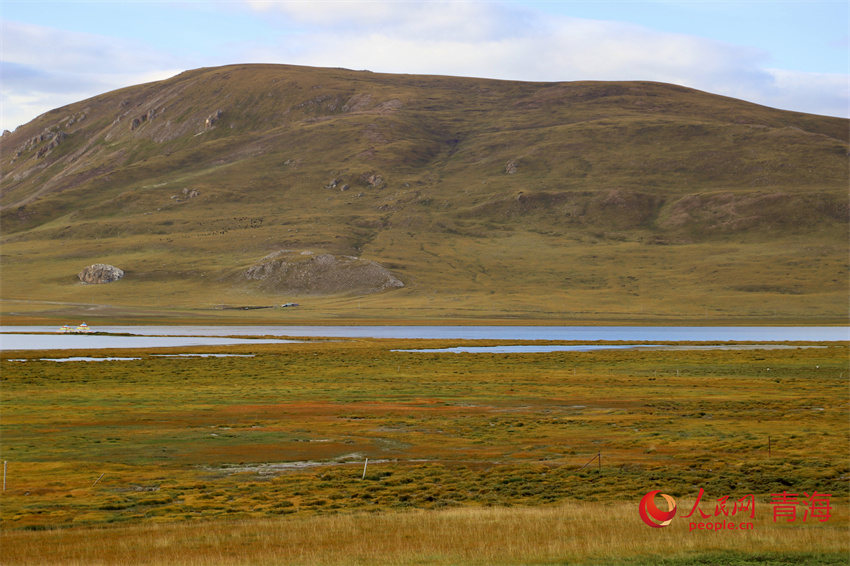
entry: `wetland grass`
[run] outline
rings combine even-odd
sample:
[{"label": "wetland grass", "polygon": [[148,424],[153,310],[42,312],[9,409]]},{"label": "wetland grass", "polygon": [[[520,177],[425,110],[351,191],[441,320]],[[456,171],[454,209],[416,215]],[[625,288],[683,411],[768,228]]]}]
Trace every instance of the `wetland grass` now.
[{"label": "wetland grass", "polygon": [[[361,340],[203,349],[255,355],[250,358],[164,358],[134,349],[134,361],[56,363],[3,354],[0,378],[3,414],[0,460],[8,461],[8,484],[0,506],[3,564],[332,564],[653,563],[653,557],[688,565],[711,555],[738,565],[761,555],[763,563],[829,563],[848,551],[848,345],[786,350],[668,350],[560,352],[537,354],[427,354],[392,350],[459,345],[457,341]],[[756,497],[756,529],[751,532],[688,532],[687,518],[664,529],[649,529],[638,518],[637,503],[649,489],[662,489],[689,509],[700,488],[705,489],[704,510],[722,496]],[[783,492],[831,493],[833,510],[829,522],[780,524],[771,521],[770,495]],[[600,452],[603,464],[580,468]]]}]

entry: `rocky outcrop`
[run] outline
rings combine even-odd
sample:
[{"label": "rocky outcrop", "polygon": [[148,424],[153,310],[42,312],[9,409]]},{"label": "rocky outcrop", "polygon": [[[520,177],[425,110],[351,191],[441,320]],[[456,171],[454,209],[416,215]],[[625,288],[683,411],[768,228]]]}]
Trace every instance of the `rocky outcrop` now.
[{"label": "rocky outcrop", "polygon": [[53,149],[59,145],[66,139],[67,135],[64,131],[46,130],[39,135],[26,140],[22,147],[18,148],[15,155],[12,159],[13,163],[27,151],[34,148],[43,142],[47,141],[48,143],[37,148],[34,155],[35,159],[40,159],[47,156]]},{"label": "rocky outcrop", "polygon": [[137,117],[132,120],[130,126],[130,131],[134,130],[144,123],[153,120],[156,115],[156,110],[152,109],[148,111],[148,112]]},{"label": "rocky outcrop", "polygon": [[383,177],[379,174],[372,171],[361,174],[358,180],[358,184],[365,185],[371,187],[379,187],[383,182]]},{"label": "rocky outcrop", "polygon": [[98,284],[109,283],[117,281],[124,277],[124,271],[114,266],[106,264],[94,264],[83,269],[77,276],[83,284]]},{"label": "rocky outcrop", "polygon": [[[353,180],[351,182],[357,185],[372,188],[381,188],[384,183],[384,179],[382,175],[374,171],[369,171],[363,173],[357,177],[350,176]],[[331,179],[329,183],[324,187],[327,189],[337,189],[341,191],[346,191],[350,189],[350,185],[345,183],[346,177],[336,177]]]},{"label": "rocky outcrop", "polygon": [[223,111],[219,109],[214,113],[207,117],[205,121],[204,128],[207,130],[212,128],[215,124],[221,117],[223,115]]},{"label": "rocky outcrop", "polygon": [[64,132],[60,131],[54,135],[46,146],[39,149],[36,154],[37,159],[44,157],[48,154],[64,140],[68,135]]},{"label": "rocky outcrop", "polygon": [[317,254],[287,250],[281,250],[265,257],[245,271],[241,276],[243,280],[259,282],[260,289],[268,292],[302,295],[368,294],[404,287],[402,281],[378,263],[351,256],[336,256],[329,254]]}]

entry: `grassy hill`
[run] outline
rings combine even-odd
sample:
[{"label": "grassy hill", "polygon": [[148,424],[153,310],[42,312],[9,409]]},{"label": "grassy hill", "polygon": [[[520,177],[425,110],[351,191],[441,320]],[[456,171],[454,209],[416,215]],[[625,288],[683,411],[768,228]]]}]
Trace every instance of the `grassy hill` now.
[{"label": "grassy hill", "polygon": [[[2,314],[5,325],[28,317],[139,320],[146,316],[231,322],[247,320],[245,312],[216,309],[222,305],[267,305],[298,301],[298,309],[250,312],[251,320],[402,319],[531,319],[568,323],[587,320],[647,322],[846,322],[848,307],[848,159],[850,132],[849,120],[782,111],[672,85],[644,82],[532,83],[269,65],[241,65],[190,71],[164,81],[119,90],[49,112],[2,138],[0,205],[2,213]],[[307,286],[279,273],[260,281],[245,274],[271,271],[270,258],[283,256],[359,268],[330,273],[299,264],[316,282],[330,276],[336,284]],[[126,271],[123,280],[105,285],[80,285],[76,274],[92,263],[110,263]],[[399,280],[404,287],[360,281],[363,272]]]}]

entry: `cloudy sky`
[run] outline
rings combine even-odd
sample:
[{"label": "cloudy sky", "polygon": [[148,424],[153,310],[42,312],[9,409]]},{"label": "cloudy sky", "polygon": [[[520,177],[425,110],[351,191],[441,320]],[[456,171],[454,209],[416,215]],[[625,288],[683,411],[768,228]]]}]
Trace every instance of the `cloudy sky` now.
[{"label": "cloudy sky", "polygon": [[236,63],[278,63],[371,70],[375,72],[452,75],[536,81],[605,80],[649,80],[674,83],[779,108],[850,118],[850,4],[845,0],[821,1],[536,1],[438,1],[236,0],[221,2],[151,0],[143,1],[1,0],[0,15],[0,129],[12,130],[50,109],[122,87],[166,78],[188,69]]}]

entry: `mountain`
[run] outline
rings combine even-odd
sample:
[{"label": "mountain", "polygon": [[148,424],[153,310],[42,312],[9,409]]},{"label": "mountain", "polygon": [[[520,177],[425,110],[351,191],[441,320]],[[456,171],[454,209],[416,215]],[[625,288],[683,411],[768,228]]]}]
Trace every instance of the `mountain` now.
[{"label": "mountain", "polygon": [[[374,316],[390,318],[513,317],[532,319],[733,320],[847,321],[850,121],[843,119],[783,111],[673,85],[638,81],[537,83],[269,65],[237,65],[188,71],[170,79],[111,92],[46,113],[0,139],[0,193],[3,313],[52,313],[48,303],[75,304],[133,316],[152,310],[183,309],[208,315],[217,305],[259,305],[301,300],[301,316]],[[81,285],[76,275],[87,265],[103,263],[122,269],[126,277],[107,285]]]}]

